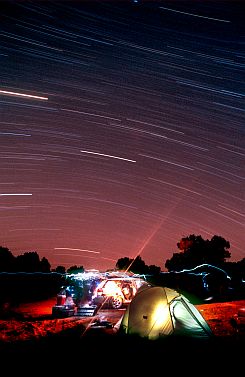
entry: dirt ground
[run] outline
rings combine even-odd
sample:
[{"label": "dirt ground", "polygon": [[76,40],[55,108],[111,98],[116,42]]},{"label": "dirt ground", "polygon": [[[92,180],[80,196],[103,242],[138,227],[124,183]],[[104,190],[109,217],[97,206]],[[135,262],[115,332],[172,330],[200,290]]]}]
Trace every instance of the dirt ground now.
[{"label": "dirt ground", "polygon": [[[56,302],[56,298],[45,301],[20,305],[7,315],[0,318],[0,350],[1,366],[8,368],[9,374],[20,374],[33,376],[38,373],[46,376],[91,374],[117,374],[127,373],[129,376],[139,374],[148,376],[157,373],[164,367],[164,374],[170,372],[183,373],[183,364],[188,368],[188,374],[196,374],[196,370],[202,371],[202,375],[216,372],[220,375],[240,374],[244,359],[240,356],[245,345],[244,334],[238,332],[230,323],[231,318],[237,314],[239,308],[245,307],[245,300],[217,303],[208,303],[196,306],[206,320],[215,336],[213,343],[202,343],[169,339],[161,341],[148,341],[125,337],[116,336],[113,327],[122,316],[125,309],[117,310],[100,310],[95,317],[88,317],[52,318],[52,307]],[[91,331],[90,324],[97,319],[107,321],[112,324],[112,328]]]},{"label": "dirt ground", "polygon": [[[52,318],[52,308],[56,301],[56,297],[48,300],[32,303],[25,303],[13,309],[11,313],[5,318],[0,318],[0,342],[13,342],[21,340],[31,340],[29,339],[44,337],[53,333],[58,333],[71,328],[80,326],[82,328],[86,327],[96,319],[109,321],[113,327],[123,314],[124,309],[118,310],[100,310],[95,317],[82,317],[76,316],[68,318]],[[239,300],[239,301],[207,303],[196,306],[206,320],[215,336],[220,337],[238,337],[237,329],[231,324],[231,320],[241,307],[245,307],[245,300]]]},{"label": "dirt ground", "polygon": [[217,303],[211,303],[207,304],[197,305],[196,306],[199,310],[209,325],[215,336],[224,336],[228,337],[237,336],[237,330],[231,324],[231,320],[233,316],[237,314],[239,309],[245,306],[245,300],[239,300],[241,301],[236,301]]}]

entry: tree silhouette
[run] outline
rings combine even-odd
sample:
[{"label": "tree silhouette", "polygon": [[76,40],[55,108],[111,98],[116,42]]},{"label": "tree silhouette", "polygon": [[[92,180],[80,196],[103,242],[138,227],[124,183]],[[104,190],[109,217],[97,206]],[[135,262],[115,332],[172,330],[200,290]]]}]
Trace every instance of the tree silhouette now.
[{"label": "tree silhouette", "polygon": [[62,274],[65,274],[66,272],[66,268],[64,266],[60,265],[59,265],[54,269],[54,273],[55,272]]},{"label": "tree silhouette", "polygon": [[227,261],[225,260],[231,257],[230,251],[229,253],[228,249],[230,248],[230,243],[220,236],[214,235],[210,241],[206,241],[208,242],[208,252],[207,259],[211,259],[209,263],[217,264],[221,264],[221,265],[225,262]]},{"label": "tree silhouette", "polygon": [[38,252],[25,252],[25,253],[16,257],[16,267],[17,271],[28,272],[35,272],[40,271],[40,259],[38,254],[36,253]]},{"label": "tree silhouette", "polygon": [[10,272],[14,271],[15,259],[10,250],[6,247],[4,247],[0,246],[0,271],[3,272]]},{"label": "tree silhouette", "polygon": [[84,268],[83,266],[79,266],[79,267],[75,265],[73,266],[72,266],[67,269],[67,273],[81,273],[79,272],[83,273],[84,272]]},{"label": "tree silhouette", "polygon": [[129,267],[132,261],[133,260],[128,257],[124,257],[119,259],[118,260],[116,264],[116,268],[119,270],[127,270]]},{"label": "tree silhouette", "polygon": [[51,266],[47,258],[43,257],[41,260],[39,266],[40,264],[40,271],[44,273],[46,273],[50,272],[50,271]]},{"label": "tree silhouette", "polygon": [[220,267],[224,265],[226,259],[230,258],[231,254],[228,250],[231,244],[222,237],[217,235],[213,236],[211,240],[205,240],[199,235],[190,234],[192,235],[183,238],[177,243],[177,247],[182,251],[179,253],[173,253],[172,258],[166,261],[165,266],[168,271],[180,271],[187,268],[192,268],[198,265],[205,264],[211,264],[215,266]]},{"label": "tree silhouette", "polygon": [[139,255],[134,259],[130,259],[129,257],[119,258],[116,264],[116,268],[119,270],[127,271],[139,274],[145,274],[156,275],[160,273],[161,269],[159,266],[152,265],[148,266],[142,259],[140,255]]},{"label": "tree silhouette", "polygon": [[44,273],[50,272],[50,268],[51,266],[47,258],[43,257],[41,261],[37,252],[26,252],[22,254],[15,257],[9,249],[1,246],[0,249],[0,272],[46,272]]},{"label": "tree silhouette", "polygon": [[160,274],[161,270],[162,269],[158,266],[154,265],[149,265],[148,268],[148,272],[146,272],[150,275],[156,275]]},{"label": "tree silhouette", "polygon": [[148,272],[148,271],[147,267],[145,263],[142,259],[140,255],[138,255],[134,260],[133,258],[132,263],[130,267],[130,271],[135,272],[133,273],[144,274]]}]

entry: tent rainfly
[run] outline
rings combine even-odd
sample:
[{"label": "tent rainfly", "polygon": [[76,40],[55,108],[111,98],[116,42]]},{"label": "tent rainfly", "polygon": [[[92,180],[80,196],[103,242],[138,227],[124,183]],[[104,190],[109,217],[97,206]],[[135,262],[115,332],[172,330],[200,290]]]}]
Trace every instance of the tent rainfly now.
[{"label": "tent rainfly", "polygon": [[171,335],[177,335],[201,339],[208,339],[212,336],[212,332],[209,326],[200,312],[185,296],[172,289],[164,287],[144,285],[139,290],[128,306],[121,319],[119,326],[119,333],[134,335],[150,339],[155,339]]}]

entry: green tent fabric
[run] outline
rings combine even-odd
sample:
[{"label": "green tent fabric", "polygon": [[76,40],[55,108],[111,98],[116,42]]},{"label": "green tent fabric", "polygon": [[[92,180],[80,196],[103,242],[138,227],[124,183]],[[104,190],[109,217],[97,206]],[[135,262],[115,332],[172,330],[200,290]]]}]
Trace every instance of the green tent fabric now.
[{"label": "green tent fabric", "polygon": [[150,339],[155,339],[172,335],[177,335],[191,337],[200,339],[207,339],[212,336],[212,332],[209,326],[199,311],[186,297],[174,290],[166,287],[144,285],[139,290],[127,308],[120,322],[119,331],[121,333],[135,335]]}]

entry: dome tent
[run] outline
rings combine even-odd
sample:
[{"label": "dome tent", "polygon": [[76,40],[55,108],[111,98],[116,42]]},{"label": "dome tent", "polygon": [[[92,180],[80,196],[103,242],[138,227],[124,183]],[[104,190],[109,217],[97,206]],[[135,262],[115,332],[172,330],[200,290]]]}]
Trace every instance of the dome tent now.
[{"label": "dome tent", "polygon": [[123,334],[134,335],[150,339],[155,339],[173,335],[189,337],[197,339],[208,339],[212,336],[212,332],[209,326],[197,308],[183,295],[172,289],[164,287],[144,285],[139,290],[128,306],[121,319],[119,329],[119,333]]}]

